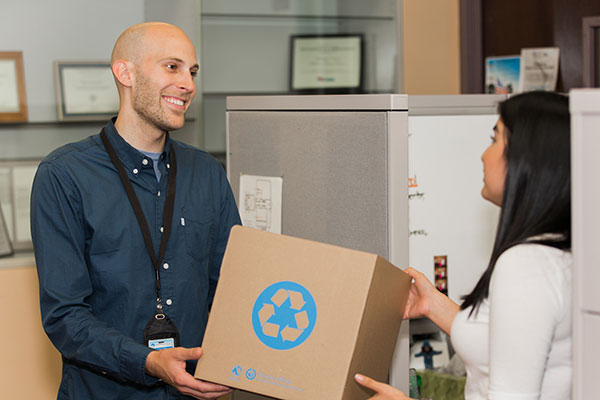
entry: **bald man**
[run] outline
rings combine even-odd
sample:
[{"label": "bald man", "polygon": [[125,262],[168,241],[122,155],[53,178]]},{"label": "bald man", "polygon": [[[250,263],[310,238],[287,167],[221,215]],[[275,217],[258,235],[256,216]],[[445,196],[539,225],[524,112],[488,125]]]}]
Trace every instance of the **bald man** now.
[{"label": "bald man", "polygon": [[145,23],[129,28],[119,37],[112,52],[111,65],[120,98],[119,116],[109,121],[100,133],[79,142],[66,145],[50,153],[39,166],[32,189],[31,208],[31,225],[38,272],[43,326],[50,339],[63,356],[63,372],[58,399],[159,399],[184,398],[213,399],[228,393],[230,388],[197,380],[191,375],[195,362],[201,355],[201,344],[230,229],[241,222],[231,190],[221,165],[207,153],[172,139],[169,132],[183,127],[185,114],[196,92],[194,78],[198,70],[194,46],[178,27],[162,23]]}]

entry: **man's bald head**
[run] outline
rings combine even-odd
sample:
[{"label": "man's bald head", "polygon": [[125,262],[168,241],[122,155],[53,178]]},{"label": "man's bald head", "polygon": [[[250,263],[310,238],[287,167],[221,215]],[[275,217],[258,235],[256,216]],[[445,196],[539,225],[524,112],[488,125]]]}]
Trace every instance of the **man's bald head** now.
[{"label": "man's bald head", "polygon": [[120,108],[115,126],[121,131],[130,130],[134,127],[144,126],[144,130],[153,129],[161,135],[166,131],[180,129],[184,123],[184,116],[196,92],[194,77],[199,69],[193,44],[180,28],[166,23],[150,22],[133,26],[122,33],[115,43],[111,59],[111,67],[120,97]]},{"label": "man's bald head", "polygon": [[147,47],[152,44],[153,39],[176,35],[189,40],[183,31],[179,28],[171,24],[160,22],[147,22],[132,26],[123,32],[117,40],[113,49],[111,60],[111,64],[120,59],[132,62],[138,64]]}]

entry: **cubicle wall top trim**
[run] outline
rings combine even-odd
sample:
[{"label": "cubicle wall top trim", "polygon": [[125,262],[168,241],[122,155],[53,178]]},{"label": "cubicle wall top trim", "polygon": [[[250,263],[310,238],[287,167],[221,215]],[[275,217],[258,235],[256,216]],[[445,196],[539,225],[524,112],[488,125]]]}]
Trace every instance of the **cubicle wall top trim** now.
[{"label": "cubicle wall top trim", "polygon": [[408,96],[408,107],[409,115],[453,115],[476,114],[496,114],[498,103],[507,99],[507,95],[485,94],[465,94],[461,95],[412,95]]},{"label": "cubicle wall top trim", "polygon": [[409,115],[453,115],[476,114],[497,114],[497,104],[506,99],[507,95],[476,94],[454,95],[416,95],[394,94],[366,94],[362,95],[300,95],[278,96],[227,96],[227,111],[350,111],[408,111]]},{"label": "cubicle wall top trim", "polygon": [[591,113],[600,114],[600,89],[578,89],[574,90],[571,90],[569,96],[569,106],[571,114]]},{"label": "cubicle wall top trim", "polygon": [[237,96],[227,97],[227,111],[302,111],[311,110],[326,111],[330,110],[335,111],[408,111],[408,96],[395,94],[367,94],[365,95],[304,95],[282,96]]}]

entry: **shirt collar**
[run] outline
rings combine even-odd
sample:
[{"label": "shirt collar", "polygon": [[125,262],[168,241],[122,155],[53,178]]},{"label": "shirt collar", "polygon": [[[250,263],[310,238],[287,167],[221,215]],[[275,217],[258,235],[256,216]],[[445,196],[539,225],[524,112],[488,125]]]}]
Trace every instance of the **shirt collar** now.
[{"label": "shirt collar", "polygon": [[[143,160],[149,158],[133,147],[122,138],[118,132],[114,124],[117,117],[113,117],[107,124],[104,129],[109,141],[114,148],[120,161],[127,167],[127,169],[138,167],[143,165]],[[167,163],[169,162],[169,153],[172,143],[169,132],[166,133],[165,145],[162,154]]]}]

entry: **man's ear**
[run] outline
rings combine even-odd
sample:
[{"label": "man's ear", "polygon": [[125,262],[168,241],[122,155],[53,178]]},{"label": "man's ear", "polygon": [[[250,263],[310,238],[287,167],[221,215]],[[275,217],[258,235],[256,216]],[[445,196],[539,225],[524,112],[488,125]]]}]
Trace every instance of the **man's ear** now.
[{"label": "man's ear", "polygon": [[131,87],[133,82],[133,75],[131,70],[133,66],[132,64],[124,60],[116,60],[111,66],[113,74],[117,80],[122,86],[127,87]]}]

